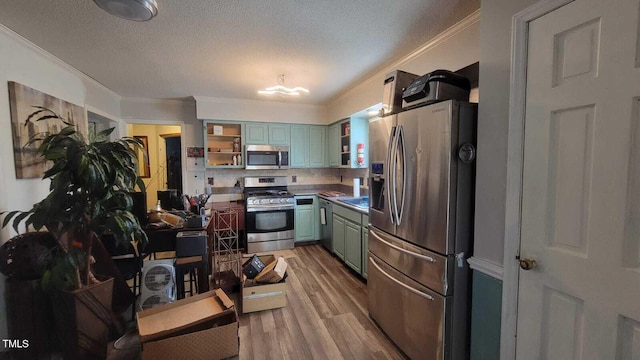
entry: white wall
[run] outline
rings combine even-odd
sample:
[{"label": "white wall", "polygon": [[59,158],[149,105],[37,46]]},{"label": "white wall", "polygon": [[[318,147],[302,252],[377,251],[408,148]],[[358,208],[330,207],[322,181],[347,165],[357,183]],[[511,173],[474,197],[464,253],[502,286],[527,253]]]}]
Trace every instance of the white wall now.
[{"label": "white wall", "polygon": [[[14,81],[75,104],[82,106],[94,104],[104,112],[119,117],[116,104],[120,99],[109,91],[96,85],[94,81],[33,45],[0,24],[0,128],[4,129],[0,134],[0,166],[3,170],[0,174],[0,211],[15,210],[27,210],[35,203],[43,199],[48,192],[48,183],[38,179],[15,179],[13,147],[7,81]],[[5,305],[4,300],[4,280],[0,280],[0,339],[7,338]],[[0,230],[0,244],[15,235],[14,231],[8,228]],[[91,99],[86,96],[90,87]]]},{"label": "white wall", "polygon": [[480,12],[476,11],[468,17],[435,38],[427,42],[423,46],[372,76],[329,102],[328,107],[328,124],[375,105],[382,101],[383,83],[385,75],[394,70],[401,70],[420,75],[439,69],[456,70],[479,61],[480,57]]},{"label": "white wall", "polygon": [[328,120],[325,106],[299,104],[287,102],[265,101],[248,100],[221,98],[213,98],[196,96],[197,119],[204,119],[246,121],[277,122],[311,124],[327,124]]},{"label": "white wall", "polygon": [[511,39],[511,21],[514,14],[535,3],[537,0],[481,0],[482,18],[480,29],[480,90],[476,187],[475,234],[474,256],[501,265],[503,264],[504,229],[506,189],[507,139],[510,85]]}]

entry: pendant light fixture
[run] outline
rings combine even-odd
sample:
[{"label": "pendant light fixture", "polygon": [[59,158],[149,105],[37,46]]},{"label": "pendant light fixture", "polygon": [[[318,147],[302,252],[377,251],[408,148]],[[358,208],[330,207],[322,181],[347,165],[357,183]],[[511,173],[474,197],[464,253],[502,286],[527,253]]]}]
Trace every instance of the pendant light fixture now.
[{"label": "pendant light fixture", "polygon": [[113,15],[127,20],[138,21],[146,21],[150,20],[157,15],[158,10],[156,0],[93,0],[100,8]]},{"label": "pendant light fixture", "polygon": [[298,87],[290,88],[284,86],[284,79],[286,75],[282,74],[278,76],[278,85],[266,88],[265,90],[259,90],[257,94],[266,95],[270,95],[277,94],[285,96],[298,96],[302,93],[309,93],[308,89],[302,87]]}]

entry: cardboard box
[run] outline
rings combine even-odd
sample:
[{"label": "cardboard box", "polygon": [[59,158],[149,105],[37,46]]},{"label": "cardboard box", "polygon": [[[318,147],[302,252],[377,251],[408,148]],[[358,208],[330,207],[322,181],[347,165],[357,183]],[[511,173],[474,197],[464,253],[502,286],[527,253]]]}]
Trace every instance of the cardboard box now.
[{"label": "cardboard box", "polygon": [[261,283],[277,283],[281,281],[284,277],[286,273],[287,264],[283,257],[279,257],[276,261],[273,261],[264,268],[255,278],[256,282]]},{"label": "cardboard box", "polygon": [[[284,278],[279,283],[269,284],[263,284],[259,283],[254,280],[244,279],[242,285],[242,313],[247,313],[271,309],[280,308],[286,306],[286,283]],[[276,263],[276,258],[272,255],[267,255],[265,256],[259,256],[260,260],[266,264]]]},{"label": "cardboard box", "polygon": [[221,289],[207,292],[137,313],[137,321],[142,347],[142,359],[174,359],[178,358],[199,359],[222,359],[239,355],[238,320],[236,310],[233,303]]}]

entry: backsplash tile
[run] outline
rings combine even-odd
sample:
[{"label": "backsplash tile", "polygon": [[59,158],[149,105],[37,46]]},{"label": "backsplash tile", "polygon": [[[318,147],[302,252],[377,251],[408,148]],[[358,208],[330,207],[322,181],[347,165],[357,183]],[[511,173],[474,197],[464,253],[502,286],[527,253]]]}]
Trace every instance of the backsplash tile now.
[{"label": "backsplash tile", "polygon": [[[368,169],[318,168],[312,169],[263,170],[227,169],[207,169],[203,178],[201,175],[196,178],[192,177],[190,171],[186,174],[190,180],[185,191],[188,193],[199,193],[204,191],[207,179],[213,178],[213,192],[218,193],[229,188],[233,188],[238,180],[241,186],[243,185],[243,177],[248,176],[287,176],[290,186],[303,186],[324,185],[339,184],[345,186],[352,187],[353,179],[357,177],[362,178],[361,184],[361,188],[368,189]],[[294,175],[297,182],[291,182]]]}]

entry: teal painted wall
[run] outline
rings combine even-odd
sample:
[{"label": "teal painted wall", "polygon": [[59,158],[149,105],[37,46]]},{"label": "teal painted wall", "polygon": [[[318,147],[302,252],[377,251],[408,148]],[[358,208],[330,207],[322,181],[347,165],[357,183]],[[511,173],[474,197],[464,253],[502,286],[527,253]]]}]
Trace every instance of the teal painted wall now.
[{"label": "teal painted wall", "polygon": [[471,337],[470,356],[471,360],[497,360],[500,356],[501,307],[502,293],[502,281],[473,270],[471,329]]}]

